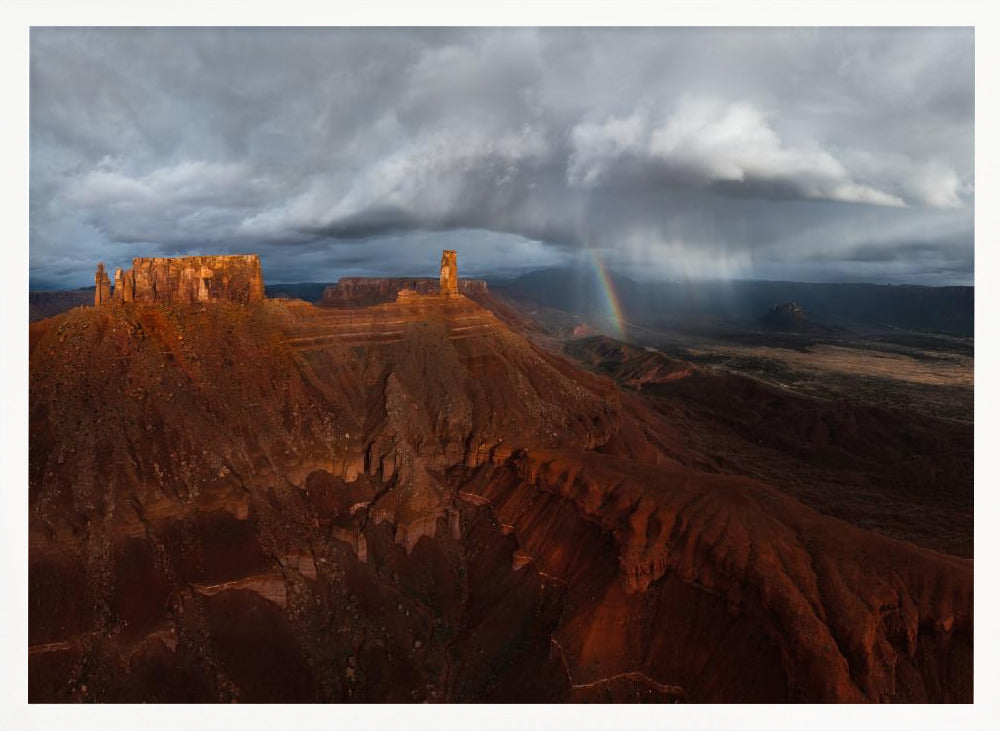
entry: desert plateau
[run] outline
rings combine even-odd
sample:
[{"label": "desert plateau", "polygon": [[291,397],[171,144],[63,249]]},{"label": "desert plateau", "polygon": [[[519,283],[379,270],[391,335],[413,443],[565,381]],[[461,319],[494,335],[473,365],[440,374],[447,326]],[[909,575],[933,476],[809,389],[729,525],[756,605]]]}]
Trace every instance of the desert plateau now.
[{"label": "desert plateau", "polygon": [[282,21],[214,26],[214,4],[191,25],[134,25],[125,11],[108,26],[36,25],[26,28],[27,270],[5,258],[10,350],[24,349],[22,368],[3,380],[20,398],[4,402],[4,438],[23,438],[4,483],[7,553],[24,580],[11,579],[12,695],[11,728],[241,728],[413,727],[830,729],[883,720],[894,728],[964,727],[992,704],[989,633],[975,637],[975,603],[990,607],[988,432],[992,350],[987,338],[976,392],[976,342],[991,322],[989,273],[977,275],[976,171],[976,59],[996,46],[961,20],[941,24],[914,8],[898,26],[861,24],[801,25],[790,5],[775,24],[763,7],[710,16],[733,27],[681,21],[686,3],[647,3],[593,27],[567,3],[538,3],[558,9],[510,26],[443,24],[431,5],[352,26],[296,25],[292,10],[274,6]]}]

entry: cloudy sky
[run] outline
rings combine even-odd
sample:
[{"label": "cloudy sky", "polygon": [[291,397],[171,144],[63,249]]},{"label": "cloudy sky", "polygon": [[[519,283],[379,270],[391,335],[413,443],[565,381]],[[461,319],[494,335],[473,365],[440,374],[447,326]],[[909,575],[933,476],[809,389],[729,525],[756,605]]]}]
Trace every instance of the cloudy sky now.
[{"label": "cloudy sky", "polygon": [[500,276],[597,257],[627,275],[650,278],[708,277],[969,284],[973,282],[974,136],[974,36],[965,29],[33,29],[31,35],[30,261],[32,289],[92,285],[95,261],[125,267],[133,256],[258,252],[269,282],[326,281],[350,274],[431,274],[442,248],[457,248],[463,274]]}]

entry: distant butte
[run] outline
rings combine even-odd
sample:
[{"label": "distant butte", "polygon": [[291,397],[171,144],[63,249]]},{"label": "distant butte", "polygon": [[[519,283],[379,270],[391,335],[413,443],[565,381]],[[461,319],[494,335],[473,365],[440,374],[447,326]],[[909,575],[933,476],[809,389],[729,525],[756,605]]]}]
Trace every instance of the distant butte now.
[{"label": "distant butte", "polygon": [[458,279],[456,251],[446,249],[442,254],[440,278],[422,277],[373,278],[359,277],[344,277],[325,289],[319,304],[325,307],[348,309],[364,308],[399,300],[406,301],[415,295],[422,296],[439,295],[449,297],[461,294],[476,299],[485,298],[488,294],[487,281],[480,279]]}]

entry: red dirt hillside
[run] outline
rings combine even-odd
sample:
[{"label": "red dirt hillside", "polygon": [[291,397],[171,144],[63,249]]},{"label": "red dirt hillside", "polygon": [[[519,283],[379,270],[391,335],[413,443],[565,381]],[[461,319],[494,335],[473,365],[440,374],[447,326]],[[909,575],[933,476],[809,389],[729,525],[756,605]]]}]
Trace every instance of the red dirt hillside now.
[{"label": "red dirt hillside", "polygon": [[468,297],[413,296],[363,309],[331,309],[288,300],[206,304],[122,303],[76,310],[30,325],[30,701],[677,701],[971,701],[973,562],[869,531],[815,510],[766,477],[702,470],[693,439],[678,440],[668,401],[652,406],[603,377],[536,347]]}]

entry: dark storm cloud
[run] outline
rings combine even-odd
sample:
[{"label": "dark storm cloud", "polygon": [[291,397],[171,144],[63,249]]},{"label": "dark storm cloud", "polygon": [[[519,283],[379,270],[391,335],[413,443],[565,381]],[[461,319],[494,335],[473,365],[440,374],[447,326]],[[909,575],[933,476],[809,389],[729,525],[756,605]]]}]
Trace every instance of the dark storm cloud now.
[{"label": "dark storm cloud", "polygon": [[767,276],[799,266],[812,277],[865,266],[872,279],[971,281],[973,188],[973,35],[969,29],[653,29],[34,29],[31,42],[31,286],[71,286],[87,283],[97,258],[116,266],[137,255],[253,250],[262,253],[269,279],[327,279],[342,273],[424,270],[426,257],[444,241],[463,250],[463,265],[486,273],[568,262],[584,248],[593,248],[634,274],[650,276]]}]

